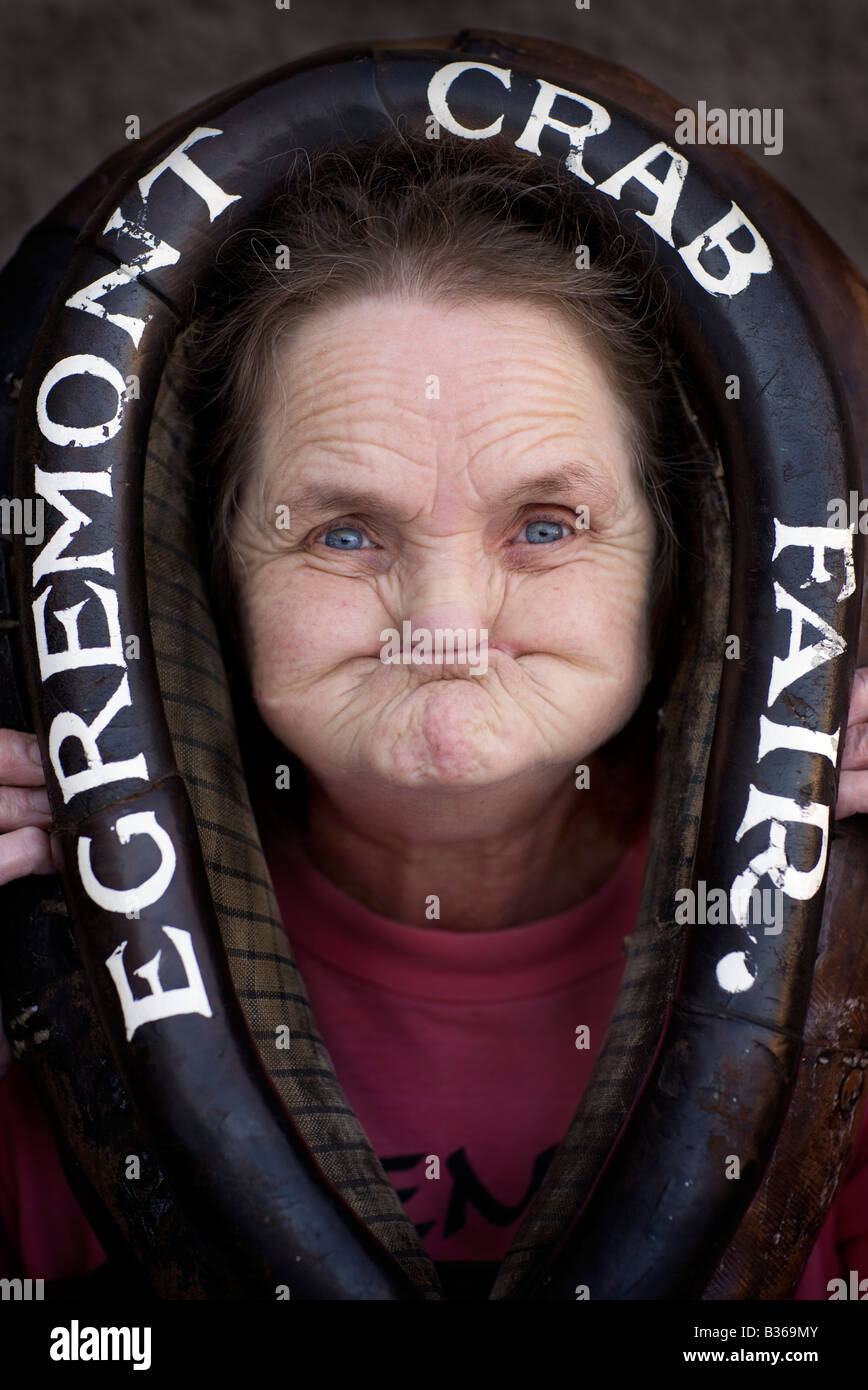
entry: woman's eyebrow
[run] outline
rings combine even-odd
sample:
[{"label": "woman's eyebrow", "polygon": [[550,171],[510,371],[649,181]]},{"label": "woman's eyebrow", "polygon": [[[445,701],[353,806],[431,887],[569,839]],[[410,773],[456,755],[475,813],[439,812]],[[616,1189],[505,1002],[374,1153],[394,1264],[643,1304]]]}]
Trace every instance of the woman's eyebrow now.
[{"label": "woman's eyebrow", "polygon": [[602,511],[611,510],[617,504],[618,490],[614,482],[598,469],[581,462],[574,462],[556,470],[521,480],[502,494],[500,500],[508,504],[552,498],[571,498],[577,495],[585,501],[589,501]]},{"label": "woman's eyebrow", "polygon": [[361,512],[373,518],[388,520],[398,520],[400,513],[398,508],[379,498],[368,489],[345,487],[338,488],[331,484],[310,482],[295,490],[290,499],[291,505],[303,513],[311,511],[324,513]]},{"label": "woman's eyebrow", "polygon": [[[603,511],[610,511],[617,502],[618,493],[615,484],[598,469],[583,463],[570,463],[559,469],[518,481],[494,499],[501,505],[515,505],[523,502],[562,499],[578,496]],[[363,513],[373,518],[394,521],[401,521],[401,508],[376,495],[372,490],[366,488],[340,487],[311,480],[297,489],[290,500],[292,505],[301,512],[313,511],[328,513],[351,512]]]}]

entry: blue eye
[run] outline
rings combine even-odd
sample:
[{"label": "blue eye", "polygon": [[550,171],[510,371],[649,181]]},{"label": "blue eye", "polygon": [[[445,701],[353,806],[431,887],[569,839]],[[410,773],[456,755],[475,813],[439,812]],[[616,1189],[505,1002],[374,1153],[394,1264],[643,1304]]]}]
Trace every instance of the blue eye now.
[{"label": "blue eye", "polygon": [[523,530],[529,543],[538,544],[562,539],[565,533],[565,529],[562,523],[540,520],[529,522]]},{"label": "blue eye", "polygon": [[364,542],[363,533],[357,527],[343,526],[332,528],[324,534],[324,543],[329,546],[345,550],[351,550],[363,548]]}]

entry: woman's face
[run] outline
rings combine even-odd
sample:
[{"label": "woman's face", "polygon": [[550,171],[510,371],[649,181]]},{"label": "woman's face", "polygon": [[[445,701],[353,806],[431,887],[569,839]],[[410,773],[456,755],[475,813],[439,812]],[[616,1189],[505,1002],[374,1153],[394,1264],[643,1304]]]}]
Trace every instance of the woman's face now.
[{"label": "woman's face", "polygon": [[[490,301],[454,305],[372,298],[320,312],[301,326],[278,362],[281,377],[263,420],[259,477],[248,481],[235,529],[242,620],[254,698],[267,726],[338,799],[368,789],[468,790],[534,777],[554,784],[623,727],[637,708],[648,676],[648,598],[655,526],[634,470],[613,395],[593,350],[560,318],[530,304]],[[382,660],[419,646],[422,632],[433,638],[425,664]],[[450,647],[446,629],[469,634],[468,659],[461,662],[460,634]]]}]

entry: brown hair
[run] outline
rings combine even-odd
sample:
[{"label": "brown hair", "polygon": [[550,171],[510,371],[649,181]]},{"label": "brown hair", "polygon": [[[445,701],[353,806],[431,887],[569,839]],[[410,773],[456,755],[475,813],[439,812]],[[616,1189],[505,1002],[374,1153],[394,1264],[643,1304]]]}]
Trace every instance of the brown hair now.
[{"label": "brown hair", "polygon": [[[637,471],[657,523],[657,550],[652,595],[652,629],[658,629],[674,584],[675,544],[666,465],[661,450],[664,354],[668,305],[665,283],[635,236],[631,241],[613,214],[588,209],[574,175],[547,173],[538,159],[499,141],[473,145],[445,137],[426,143],[392,133],[376,142],[296,153],[283,188],[262,227],[245,227],[226,240],[218,256],[215,286],[188,334],[189,357],[208,449],[201,455],[213,597],[233,644],[238,643],[239,628],[232,576],[232,527],[242,487],[257,468],[260,423],[277,381],[277,351],[306,318],[317,310],[378,294],[401,294],[451,302],[507,297],[553,309],[595,343],[618,405]],[[578,268],[577,247],[588,247],[589,265]],[[289,268],[278,269],[280,248],[288,252]],[[660,633],[652,630],[652,650]]]}]

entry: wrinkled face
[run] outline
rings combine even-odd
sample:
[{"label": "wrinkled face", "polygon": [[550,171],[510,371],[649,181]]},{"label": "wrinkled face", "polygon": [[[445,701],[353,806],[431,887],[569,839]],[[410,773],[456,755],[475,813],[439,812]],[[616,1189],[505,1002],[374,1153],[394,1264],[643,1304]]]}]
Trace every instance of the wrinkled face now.
[{"label": "wrinkled face", "polygon": [[259,476],[248,481],[233,536],[242,561],[236,570],[253,696],[267,726],[337,798],[358,798],[366,787],[465,791],[531,774],[558,781],[624,726],[636,709],[648,677],[648,600],[655,527],[632,463],[612,392],[591,346],[563,319],[532,305],[486,300],[459,306],[379,297],[321,311],[301,326],[278,362],[281,375],[263,422]]}]

